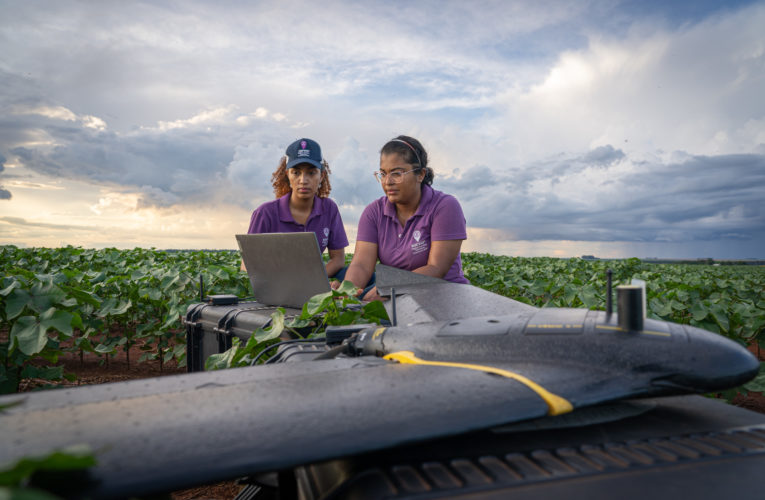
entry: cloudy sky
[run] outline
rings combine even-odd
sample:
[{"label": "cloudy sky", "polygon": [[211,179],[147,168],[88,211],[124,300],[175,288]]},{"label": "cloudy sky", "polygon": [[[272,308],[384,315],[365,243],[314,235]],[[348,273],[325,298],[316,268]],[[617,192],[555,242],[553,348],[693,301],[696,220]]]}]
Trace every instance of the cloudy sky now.
[{"label": "cloudy sky", "polygon": [[362,207],[383,193],[372,175],[381,145],[400,133],[418,137],[427,148],[436,176],[434,187],[459,198],[470,229],[463,250],[512,255],[697,258],[765,258],[765,1],[461,1],[157,1],[149,2],[0,0],[0,244],[47,246],[194,248],[236,248],[234,234],[246,231],[252,209],[273,197],[269,179],[288,143],[303,136],[318,140],[332,169],[332,198],[338,202],[352,242]]}]

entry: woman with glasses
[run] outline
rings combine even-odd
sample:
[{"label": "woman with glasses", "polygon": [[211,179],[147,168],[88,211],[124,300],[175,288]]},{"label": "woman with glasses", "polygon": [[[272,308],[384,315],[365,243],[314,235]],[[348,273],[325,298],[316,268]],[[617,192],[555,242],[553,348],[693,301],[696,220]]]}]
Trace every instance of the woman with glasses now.
[{"label": "woman with glasses", "polygon": [[[367,206],[361,215],[353,259],[346,272],[345,279],[351,281],[358,287],[364,286],[373,274],[377,259],[383,264],[459,283],[469,283],[462,273],[460,254],[462,241],[466,239],[466,222],[459,202],[452,196],[431,188],[434,172],[428,165],[427,153],[419,141],[411,137],[401,135],[385,143],[380,152],[380,168],[374,174],[386,195]],[[370,287],[363,292],[363,300],[380,300],[375,288]]]},{"label": "woman with glasses", "polygon": [[339,270],[344,269],[345,251],[348,241],[337,205],[328,196],[331,189],[329,179],[330,167],[322,157],[320,145],[311,139],[303,138],[292,143],[287,149],[272,177],[272,183],[277,199],[262,204],[252,214],[248,233],[301,232],[311,231],[315,233],[322,253],[328,248],[329,260],[326,264],[327,276],[342,279],[341,275],[336,276]]}]

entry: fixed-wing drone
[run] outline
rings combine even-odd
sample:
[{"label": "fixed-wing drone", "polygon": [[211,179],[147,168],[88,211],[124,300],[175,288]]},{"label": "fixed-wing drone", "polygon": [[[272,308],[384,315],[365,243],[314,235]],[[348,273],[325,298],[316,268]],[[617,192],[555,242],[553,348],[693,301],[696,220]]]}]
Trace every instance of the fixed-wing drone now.
[{"label": "fixed-wing drone", "polygon": [[[98,461],[83,480],[66,493],[73,497],[105,498],[145,495],[346,457],[373,457],[373,453],[532,419],[549,419],[593,405],[623,399],[716,391],[740,385],[757,375],[759,363],[746,349],[722,336],[689,326],[643,318],[640,296],[626,294],[615,313],[581,309],[537,308],[467,285],[449,283],[383,267],[378,269],[378,290],[392,299],[385,304],[394,323],[390,326],[369,325],[346,332],[343,339],[315,354],[303,353],[289,362],[1,397],[0,406],[19,402],[0,414],[0,462],[6,463],[76,444],[89,444]],[[449,474],[459,477],[454,464]],[[463,486],[471,482],[460,475]]]}]

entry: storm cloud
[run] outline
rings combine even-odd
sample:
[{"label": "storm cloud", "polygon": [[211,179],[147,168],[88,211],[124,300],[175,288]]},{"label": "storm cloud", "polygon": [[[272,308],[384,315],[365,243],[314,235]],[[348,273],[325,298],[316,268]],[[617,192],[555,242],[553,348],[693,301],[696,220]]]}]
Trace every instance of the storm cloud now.
[{"label": "storm cloud", "polygon": [[[592,162],[592,151],[577,158],[564,158],[519,169],[533,173],[526,175],[507,175],[467,190],[468,195],[462,197],[467,219],[471,225],[488,228],[501,228],[512,232],[518,239],[531,240],[563,239],[577,241],[691,241],[720,239],[747,240],[762,238],[765,225],[765,198],[762,194],[765,183],[765,155],[722,155],[713,157],[676,154],[676,161],[634,161],[620,155],[617,163],[612,162],[604,168],[600,162]],[[467,184],[461,179],[444,179],[444,186],[458,191]]]}]

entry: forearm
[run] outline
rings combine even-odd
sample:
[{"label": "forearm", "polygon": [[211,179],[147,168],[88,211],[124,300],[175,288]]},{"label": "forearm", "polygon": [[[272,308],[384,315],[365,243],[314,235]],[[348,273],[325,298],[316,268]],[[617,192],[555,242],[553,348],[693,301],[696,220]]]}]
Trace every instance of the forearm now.
[{"label": "forearm", "polygon": [[362,264],[353,261],[349,266],[345,276],[345,280],[350,281],[358,288],[364,288],[371,277],[374,269],[368,269]]},{"label": "forearm", "polygon": [[328,277],[332,277],[344,266],[345,260],[344,255],[339,255],[335,256],[330,256],[329,260],[326,264],[326,272]]},{"label": "forearm", "polygon": [[352,261],[346,272],[345,280],[350,281],[358,288],[365,288],[374,271],[375,264],[377,260],[377,253],[378,247],[376,243],[357,241]]},{"label": "forearm", "polygon": [[419,274],[440,278],[444,277],[448,271],[449,267],[446,267],[446,269],[442,269],[434,265],[427,264],[427,265],[421,267],[413,270],[412,272]]},{"label": "forearm", "polygon": [[426,265],[416,269],[412,272],[439,278],[444,278],[459,255],[461,247],[462,240],[437,240],[432,242],[428,260]]}]

